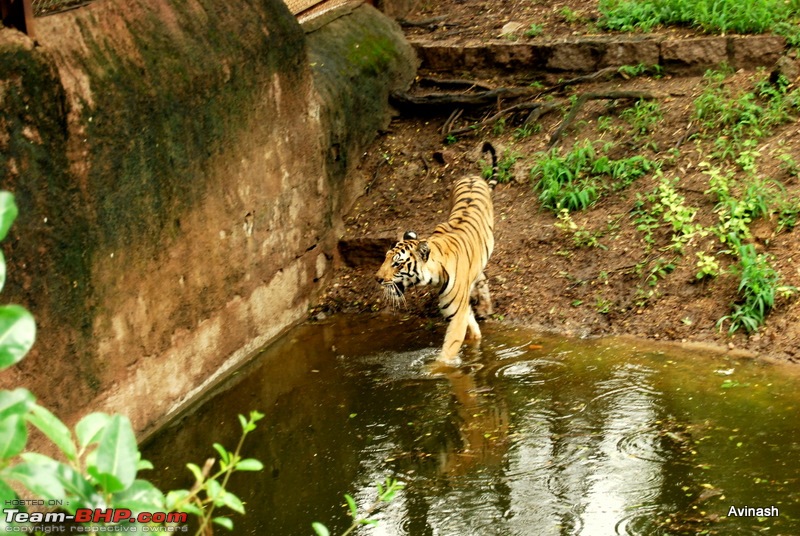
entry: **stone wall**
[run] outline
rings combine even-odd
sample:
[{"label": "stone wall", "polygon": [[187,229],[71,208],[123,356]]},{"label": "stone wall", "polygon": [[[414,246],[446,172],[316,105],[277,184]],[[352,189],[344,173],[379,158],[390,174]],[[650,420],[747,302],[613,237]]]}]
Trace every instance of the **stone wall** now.
[{"label": "stone wall", "polygon": [[67,422],[95,410],[127,413],[138,431],[146,430],[302,317],[325,280],[335,251],[339,217],[361,187],[351,172],[375,132],[387,122],[387,92],[408,84],[414,75],[413,53],[394,24],[369,5],[350,8],[304,30],[280,0],[109,0],[37,20],[37,45],[13,30],[0,30],[0,188],[15,192],[21,215],[3,246],[10,268],[3,301],[23,304],[35,314],[39,329],[36,346],[27,359],[0,378],[4,387],[26,386]]}]

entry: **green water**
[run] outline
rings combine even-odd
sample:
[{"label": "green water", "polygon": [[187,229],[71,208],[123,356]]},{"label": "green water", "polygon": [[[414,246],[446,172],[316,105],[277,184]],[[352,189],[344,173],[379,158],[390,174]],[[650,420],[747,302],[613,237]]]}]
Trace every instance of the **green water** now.
[{"label": "green water", "polygon": [[[481,345],[464,349],[465,366],[444,375],[431,374],[430,365],[444,334],[441,328],[425,329],[421,321],[397,316],[341,317],[320,324],[300,326],[268,349],[195,408],[149,442],[144,454],[158,468],[167,468],[158,483],[163,489],[192,486],[184,463],[213,457],[212,441],[234,447],[240,430],[236,415],[256,408],[267,415],[247,441],[244,455],[264,461],[264,472],[234,474],[231,488],[246,502],[247,516],[234,515],[235,534],[270,535],[311,535],[311,521],[323,521],[336,535],[349,526],[343,494],[352,494],[363,508],[375,501],[374,483],[391,475],[407,485],[378,516],[379,526],[361,529],[357,534],[426,536],[506,535],[665,535],[669,534],[800,535],[800,369],[616,340],[570,340],[487,323]],[[777,507],[778,517],[728,517],[730,507]]]}]

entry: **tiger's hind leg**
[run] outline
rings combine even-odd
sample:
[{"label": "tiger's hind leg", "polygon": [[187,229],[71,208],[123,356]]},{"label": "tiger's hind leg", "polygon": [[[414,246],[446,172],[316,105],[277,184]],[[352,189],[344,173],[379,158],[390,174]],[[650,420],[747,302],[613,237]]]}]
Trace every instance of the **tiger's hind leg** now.
[{"label": "tiger's hind leg", "polygon": [[474,341],[480,340],[482,335],[474,313],[471,306],[468,311],[467,318],[467,324],[465,336],[465,340],[469,340]]},{"label": "tiger's hind leg", "polygon": [[493,309],[491,297],[489,289],[488,279],[482,271],[475,281],[471,289],[470,296],[470,301],[474,310],[474,316],[479,319],[483,319],[488,318],[493,313]]}]

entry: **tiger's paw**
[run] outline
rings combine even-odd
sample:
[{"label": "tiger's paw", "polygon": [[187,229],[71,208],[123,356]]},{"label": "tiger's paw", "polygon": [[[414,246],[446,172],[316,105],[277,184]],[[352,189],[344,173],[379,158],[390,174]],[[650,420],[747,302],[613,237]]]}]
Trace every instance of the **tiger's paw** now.
[{"label": "tiger's paw", "polygon": [[461,358],[457,355],[449,356],[442,354],[437,358],[436,363],[443,366],[455,368],[461,366],[462,362]]}]

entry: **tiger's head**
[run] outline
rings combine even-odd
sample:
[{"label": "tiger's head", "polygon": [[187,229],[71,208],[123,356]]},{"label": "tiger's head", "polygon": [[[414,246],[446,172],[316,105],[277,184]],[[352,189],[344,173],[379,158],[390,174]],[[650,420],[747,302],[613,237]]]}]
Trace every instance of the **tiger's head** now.
[{"label": "tiger's head", "polygon": [[427,242],[418,240],[415,232],[407,231],[404,235],[402,240],[386,253],[386,258],[376,274],[376,279],[382,287],[386,299],[396,307],[405,301],[404,294],[405,290],[418,284],[427,282],[423,268],[429,257],[430,249]]}]

